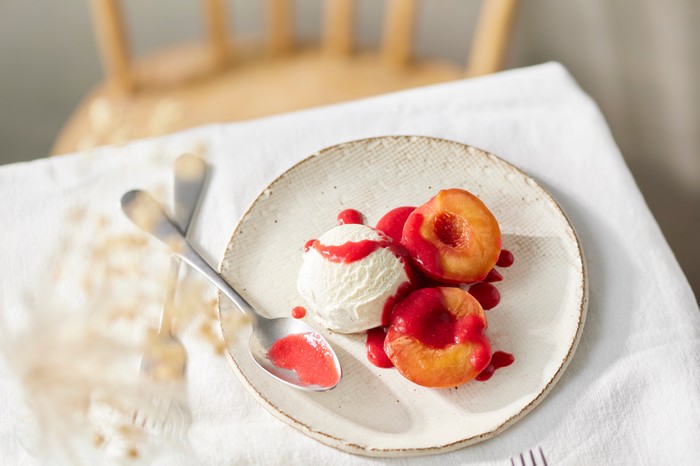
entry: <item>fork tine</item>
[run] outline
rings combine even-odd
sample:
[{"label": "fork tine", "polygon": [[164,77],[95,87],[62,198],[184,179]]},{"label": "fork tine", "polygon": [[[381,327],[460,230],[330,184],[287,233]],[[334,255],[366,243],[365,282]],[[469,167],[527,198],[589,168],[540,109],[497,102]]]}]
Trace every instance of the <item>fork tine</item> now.
[{"label": "fork tine", "polygon": [[[542,447],[538,446],[536,451],[539,451],[539,455],[536,454],[535,448],[531,448],[526,452],[524,452],[510,458],[511,466],[548,466]],[[541,464],[538,464],[538,456],[541,460]],[[530,462],[525,459],[529,456]],[[517,458],[519,458],[519,462],[518,463]]]}]

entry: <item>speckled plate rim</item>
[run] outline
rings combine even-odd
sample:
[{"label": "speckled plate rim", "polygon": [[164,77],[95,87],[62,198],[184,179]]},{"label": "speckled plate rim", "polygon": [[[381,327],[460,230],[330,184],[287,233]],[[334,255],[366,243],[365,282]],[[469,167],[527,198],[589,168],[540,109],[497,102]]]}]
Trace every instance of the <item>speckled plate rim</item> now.
[{"label": "speckled plate rim", "polygon": [[[465,148],[473,148],[486,155],[495,158],[519,174],[532,181],[534,188],[539,190],[545,197],[545,201],[553,205],[565,221],[575,241],[581,263],[581,285],[583,292],[579,305],[577,326],[568,350],[559,367],[537,395],[517,413],[507,419],[495,428],[487,432],[445,444],[419,448],[376,448],[369,445],[360,445],[315,429],[288,414],[269,400],[252,384],[241,370],[228,348],[227,342],[226,356],[237,377],[258,402],[277,418],[306,435],[322,443],[348,453],[372,457],[399,457],[424,456],[450,452],[484,441],[497,435],[513,425],[537,406],[548,395],[559,380],[569,364],[581,338],[588,310],[588,282],[586,262],[580,240],[571,221],[554,197],[542,185],[516,166],[492,153],[461,142],[430,136],[396,135],[387,135],[346,141],[330,146],[309,155],[287,169],[261,191],[248,207],[239,220],[228,241],[218,268],[219,272],[223,273],[227,254],[236,235],[245,218],[258,202],[268,192],[285,179],[290,172],[318,157],[347,145],[380,141],[387,139],[397,140],[404,139],[411,144],[419,140],[459,145]],[[221,325],[221,310],[220,301],[227,298],[218,292],[217,312],[220,328],[225,339],[225,333]]]}]

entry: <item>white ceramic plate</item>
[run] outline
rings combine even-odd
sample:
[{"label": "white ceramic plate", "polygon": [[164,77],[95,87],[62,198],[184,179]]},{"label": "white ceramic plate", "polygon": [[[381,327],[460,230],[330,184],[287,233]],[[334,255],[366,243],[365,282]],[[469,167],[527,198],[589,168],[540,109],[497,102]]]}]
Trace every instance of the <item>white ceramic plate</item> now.
[{"label": "white ceramic plate", "polygon": [[[479,195],[498,220],[503,234],[503,247],[515,253],[515,265],[501,271],[505,280],[496,284],[503,298],[498,306],[487,313],[488,332],[493,348],[515,354],[514,365],[498,370],[488,382],[471,382],[453,389],[430,389],[413,384],[393,369],[376,369],[365,357],[365,334],[342,335],[320,329],[309,315],[308,320],[325,335],[339,355],[344,377],[336,388],[327,392],[301,392],[285,386],[262,373],[247,353],[249,331],[226,335],[230,359],[238,378],[264,407],[287,424],[326,444],[353,453],[371,456],[413,456],[457,449],[490,438],[516,422],[543,399],[562,374],[574,351],[583,328],[587,303],[584,259],[575,232],[559,206],[541,186],[521,171],[493,155],[459,143],[423,137],[383,137],[340,144],[308,157],[274,181],[254,202],[234,232],[221,265],[222,274],[256,307],[269,316],[289,316],[293,307],[304,304],[295,287],[304,244],[334,226],[338,212],[351,207],[364,213],[367,225],[374,225],[383,214],[396,206],[421,205],[443,188],[460,187]],[[220,312],[237,312],[222,298]]]}]

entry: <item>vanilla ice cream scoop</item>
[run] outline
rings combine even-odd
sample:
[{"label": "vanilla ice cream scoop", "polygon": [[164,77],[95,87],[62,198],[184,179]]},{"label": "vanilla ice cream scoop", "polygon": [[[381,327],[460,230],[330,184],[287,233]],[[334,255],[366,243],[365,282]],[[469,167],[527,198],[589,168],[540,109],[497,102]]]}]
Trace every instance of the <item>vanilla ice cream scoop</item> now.
[{"label": "vanilla ice cream scoop", "polygon": [[354,333],[381,326],[384,307],[388,300],[397,295],[403,284],[409,281],[403,259],[393,251],[391,239],[375,229],[359,224],[348,224],[334,227],[309,245],[304,255],[297,283],[298,290],[322,325],[329,329],[344,333]]}]

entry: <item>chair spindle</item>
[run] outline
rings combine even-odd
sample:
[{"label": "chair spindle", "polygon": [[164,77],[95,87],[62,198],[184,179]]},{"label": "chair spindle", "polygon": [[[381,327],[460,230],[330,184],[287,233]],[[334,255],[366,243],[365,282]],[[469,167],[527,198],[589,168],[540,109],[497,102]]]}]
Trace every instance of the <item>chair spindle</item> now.
[{"label": "chair spindle", "polygon": [[517,9],[518,0],[483,0],[473,39],[466,72],[466,76],[476,76],[493,73],[502,69],[506,53],[508,42],[510,38]]},{"label": "chair spindle", "polygon": [[383,31],[382,48],[383,60],[390,66],[399,68],[405,66],[408,62],[410,58],[413,28],[416,11],[416,4],[415,0],[386,0],[386,11]]},{"label": "chair spindle", "polygon": [[210,47],[213,59],[216,67],[221,68],[225,67],[228,63],[232,52],[229,41],[228,18],[228,12],[223,0],[204,0],[203,5],[208,42]]},{"label": "chair spindle", "polygon": [[346,55],[351,52],[353,44],[354,6],[354,0],[326,0],[324,4],[323,37],[323,49],[328,53],[332,55]]},{"label": "chair spindle", "polygon": [[108,80],[112,88],[119,93],[130,93],[134,91],[135,85],[133,74],[131,68],[131,57],[124,20],[119,0],[91,0],[90,3],[94,27],[103,67]]},{"label": "chair spindle", "polygon": [[274,56],[281,55],[291,50],[293,42],[292,33],[292,7],[289,0],[266,0],[265,6],[266,26],[266,45],[268,53]]}]

